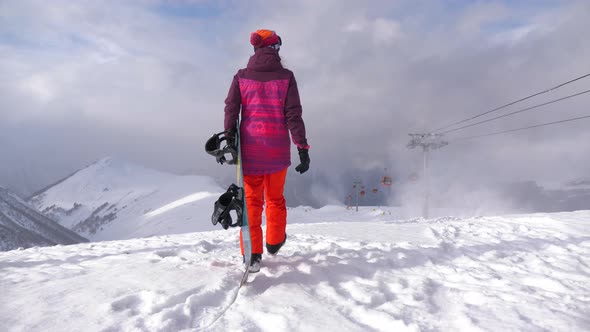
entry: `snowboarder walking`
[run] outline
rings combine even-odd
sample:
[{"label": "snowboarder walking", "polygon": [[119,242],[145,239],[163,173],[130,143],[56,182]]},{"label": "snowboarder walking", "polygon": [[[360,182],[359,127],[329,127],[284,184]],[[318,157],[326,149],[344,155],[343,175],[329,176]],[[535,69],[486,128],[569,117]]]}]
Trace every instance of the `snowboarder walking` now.
[{"label": "snowboarder walking", "polygon": [[[302,108],[296,81],[293,73],[282,66],[279,51],[282,44],[281,38],[272,30],[258,30],[251,34],[250,42],[254,48],[254,53],[250,58],[246,68],[239,70],[233,79],[225,103],[224,129],[234,135],[238,129],[236,125],[241,111],[240,134],[244,186],[252,249],[250,272],[259,272],[263,251],[262,216],[263,206],[266,202],[266,249],[269,254],[275,255],[286,241],[286,221],[287,215],[286,204],[283,193],[287,169],[291,164],[290,157],[290,134],[299,151],[300,163],[295,170],[302,174],[308,170],[310,162],[305,127],[302,117]],[[240,232],[240,244],[242,256],[244,254],[243,239]]]}]

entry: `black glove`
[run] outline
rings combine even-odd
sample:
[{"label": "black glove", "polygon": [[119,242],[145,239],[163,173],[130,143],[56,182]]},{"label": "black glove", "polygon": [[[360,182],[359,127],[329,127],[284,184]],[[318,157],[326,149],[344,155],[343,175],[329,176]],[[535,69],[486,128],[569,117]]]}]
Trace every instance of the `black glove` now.
[{"label": "black glove", "polygon": [[228,130],[225,133],[224,137],[225,137],[227,141],[227,145],[233,147],[231,148],[237,149],[236,138],[237,129],[236,128],[232,128]]},{"label": "black glove", "polygon": [[310,159],[309,154],[307,149],[298,148],[299,155],[301,163],[294,169],[301,174],[302,174],[309,170]]}]

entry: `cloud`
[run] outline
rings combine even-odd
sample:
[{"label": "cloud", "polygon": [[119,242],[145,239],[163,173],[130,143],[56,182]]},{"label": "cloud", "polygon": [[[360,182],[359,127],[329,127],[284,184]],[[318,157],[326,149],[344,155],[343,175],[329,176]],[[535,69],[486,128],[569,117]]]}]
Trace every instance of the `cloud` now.
[{"label": "cloud", "polygon": [[56,97],[56,92],[53,86],[55,86],[45,76],[38,74],[22,79],[18,84],[18,88],[23,94],[27,95],[36,100],[44,104],[48,103]]},{"label": "cloud", "polygon": [[[274,28],[285,41],[281,51],[285,65],[294,71],[299,84],[311,149],[312,167],[324,174],[341,174],[386,167],[403,178],[420,168],[421,154],[405,148],[409,133],[427,131],[474,115],[585,73],[590,43],[581,32],[589,30],[589,6],[585,1],[507,3],[502,1],[484,3],[412,1],[374,1],[370,3],[343,1],[212,2],[208,1],[170,2],[152,0],[131,2],[109,1],[70,2],[13,1],[0,3],[0,103],[0,130],[11,137],[0,142],[6,162],[0,167],[0,178],[12,180],[23,163],[28,164],[26,179],[40,185],[102,156],[114,154],[162,170],[219,176],[231,171],[218,169],[202,150],[203,141],[222,127],[224,99],[233,74],[245,64],[252,51],[248,41],[249,32],[259,28]],[[587,176],[590,158],[581,152],[590,148],[587,125],[580,122],[450,145],[433,155],[433,175],[445,183],[533,178],[539,181],[560,181]],[[586,114],[587,97],[448,135],[450,139]],[[588,82],[581,81],[537,100],[542,102],[588,86]],[[50,166],[49,155],[59,158],[59,165]]]},{"label": "cloud", "polygon": [[487,25],[494,24],[498,22],[503,22],[510,15],[510,11],[505,4],[496,2],[490,2],[486,3],[482,2],[477,2],[469,6],[461,13],[457,26],[458,31],[464,34],[473,34],[478,35]]},{"label": "cloud", "polygon": [[371,36],[376,46],[383,43],[389,44],[403,37],[400,24],[396,21],[392,19],[380,18],[371,21],[364,17],[360,20],[354,21],[345,26],[343,30],[344,32],[357,34],[356,38],[366,38],[366,36]]}]

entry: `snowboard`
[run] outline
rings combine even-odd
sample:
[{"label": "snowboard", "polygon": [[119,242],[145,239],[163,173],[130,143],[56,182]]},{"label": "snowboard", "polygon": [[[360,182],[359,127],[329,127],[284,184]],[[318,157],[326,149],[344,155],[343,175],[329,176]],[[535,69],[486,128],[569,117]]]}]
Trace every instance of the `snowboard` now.
[{"label": "snowboard", "polygon": [[252,245],[251,241],[249,224],[248,219],[248,213],[245,192],[243,174],[243,170],[241,146],[240,138],[239,121],[237,127],[238,129],[236,134],[237,146],[238,150],[237,171],[237,180],[238,184],[242,189],[243,203],[242,222],[240,231],[241,233],[242,243],[244,251],[244,266],[245,270],[242,277],[240,282],[239,287],[243,286],[247,281],[249,274],[249,269],[251,261],[252,251]]}]

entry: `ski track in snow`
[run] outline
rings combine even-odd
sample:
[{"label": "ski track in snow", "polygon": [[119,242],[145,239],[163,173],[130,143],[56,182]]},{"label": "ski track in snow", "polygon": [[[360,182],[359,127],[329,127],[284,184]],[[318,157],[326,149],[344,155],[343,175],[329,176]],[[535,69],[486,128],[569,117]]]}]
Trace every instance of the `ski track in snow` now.
[{"label": "ski track in snow", "polygon": [[32,249],[0,253],[0,285],[5,299],[0,308],[0,330],[7,331],[585,331],[590,331],[590,212],[473,218],[469,219],[443,218],[429,220],[296,224],[288,226],[289,240],[277,257],[264,256],[262,269],[241,289],[235,302],[224,312],[234,296],[242,273],[236,230],[196,233],[120,241]]}]

